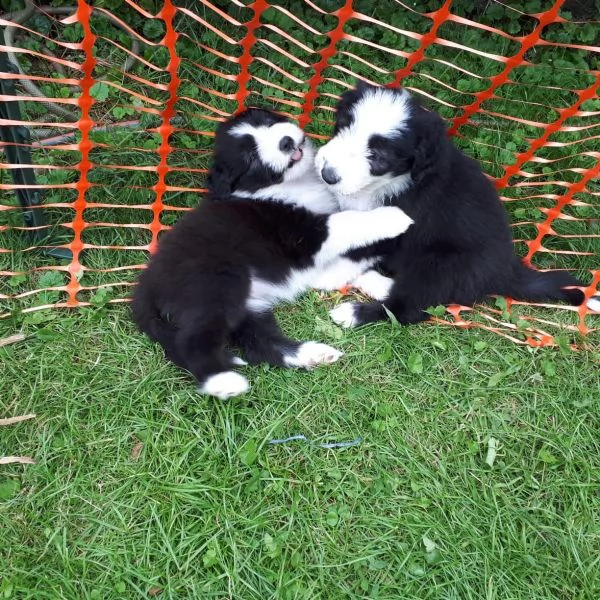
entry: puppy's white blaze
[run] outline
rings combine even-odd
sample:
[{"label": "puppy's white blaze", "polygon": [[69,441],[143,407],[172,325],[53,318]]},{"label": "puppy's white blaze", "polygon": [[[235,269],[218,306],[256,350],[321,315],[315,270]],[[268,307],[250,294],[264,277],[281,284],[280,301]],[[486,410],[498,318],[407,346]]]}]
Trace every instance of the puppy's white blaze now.
[{"label": "puppy's white blaze", "polygon": [[353,131],[355,135],[368,136],[374,134],[387,135],[400,129],[410,116],[410,97],[408,92],[403,90],[401,94],[391,93],[385,88],[380,88],[367,91],[360,100],[353,105],[352,110],[354,117],[354,123],[349,129]]},{"label": "puppy's white blaze", "polygon": [[237,136],[251,135],[255,139],[260,160],[275,171],[280,172],[287,168],[290,161],[290,154],[283,152],[279,149],[279,144],[282,138],[287,136],[291,137],[297,148],[303,140],[304,134],[300,128],[292,123],[282,122],[269,126],[254,126],[248,123],[242,123],[235,126],[229,131],[230,135]]},{"label": "puppy's white blaze", "polygon": [[248,380],[243,376],[233,371],[226,371],[208,377],[204,383],[198,388],[200,393],[211,395],[223,400],[245,393],[250,389]]},{"label": "puppy's white blaze", "polygon": [[587,308],[592,311],[600,313],[600,296],[592,296],[587,302]]},{"label": "puppy's white blaze", "polygon": [[337,361],[344,353],[328,345],[311,341],[301,344],[294,354],[284,356],[284,361],[287,366],[303,368],[309,369],[320,364],[329,364]]},{"label": "puppy's white blaze", "polygon": [[347,328],[354,327],[357,323],[355,307],[354,303],[349,302],[341,304],[329,312],[330,316],[334,322],[342,327]]},{"label": "puppy's white blaze", "polygon": [[[336,193],[341,195],[354,194],[359,191],[374,194],[382,187],[389,185],[396,179],[390,175],[375,177],[370,172],[368,140],[375,134],[387,137],[400,134],[410,117],[409,93],[404,90],[402,94],[391,93],[385,88],[367,91],[351,108],[354,121],[350,126],[339,131],[337,135],[318,151],[315,162],[317,170],[320,173],[325,163],[334,169],[340,178],[340,182],[331,186]],[[402,186],[408,186],[411,178],[403,176]]]},{"label": "puppy's white blaze", "polygon": [[315,263],[326,263],[334,258],[354,249],[364,247],[379,241],[396,237],[405,232],[413,223],[412,219],[400,209],[391,206],[377,208],[371,211],[345,211],[331,215],[328,220],[329,233],[328,237],[315,257]]},{"label": "puppy's white blaze", "polygon": [[391,289],[394,282],[392,278],[386,277],[374,270],[369,270],[358,277],[352,284],[363,293],[378,301],[382,301],[388,298]]}]

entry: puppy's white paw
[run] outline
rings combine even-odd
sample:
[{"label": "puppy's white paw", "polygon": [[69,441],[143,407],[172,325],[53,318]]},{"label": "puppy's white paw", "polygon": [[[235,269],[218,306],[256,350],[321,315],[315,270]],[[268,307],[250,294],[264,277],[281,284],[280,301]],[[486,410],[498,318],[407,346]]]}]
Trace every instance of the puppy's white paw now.
[{"label": "puppy's white paw", "polygon": [[344,328],[350,328],[357,325],[356,310],[356,304],[351,302],[343,303],[330,311],[329,314],[334,322]]},{"label": "puppy's white paw", "polygon": [[236,366],[247,366],[248,364],[246,361],[239,357],[235,356],[233,356],[231,360],[233,365]]},{"label": "puppy's white paw", "polygon": [[414,222],[406,213],[399,208],[394,206],[382,206],[374,209],[366,214],[371,218],[376,220],[378,233],[380,234],[382,239],[396,237],[404,233]]},{"label": "puppy's white paw", "polygon": [[344,353],[328,345],[312,341],[302,343],[298,348],[295,353],[284,357],[285,364],[291,367],[297,367],[309,369],[320,364],[329,364],[337,361]]},{"label": "puppy's white paw", "polygon": [[208,377],[206,380],[198,389],[200,393],[211,395],[223,400],[242,394],[248,391],[250,387],[248,380],[243,376],[233,371],[225,371]]},{"label": "puppy's white paw", "polygon": [[363,293],[376,300],[381,301],[385,300],[388,296],[394,281],[393,279],[384,276],[374,270],[369,270],[361,275],[352,282],[352,285]]},{"label": "puppy's white paw", "polygon": [[600,313],[600,296],[592,296],[587,302],[587,308],[592,311]]}]

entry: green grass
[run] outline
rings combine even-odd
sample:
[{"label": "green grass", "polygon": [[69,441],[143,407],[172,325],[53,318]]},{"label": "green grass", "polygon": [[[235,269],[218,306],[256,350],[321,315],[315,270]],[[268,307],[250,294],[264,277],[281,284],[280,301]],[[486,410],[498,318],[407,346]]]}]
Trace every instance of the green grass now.
[{"label": "green grass", "polygon": [[[242,369],[253,385],[250,393],[225,404],[196,394],[192,379],[166,362],[160,350],[134,330],[125,306],[105,305],[110,298],[123,298],[147,255],[142,251],[95,248],[84,251],[82,286],[113,284],[113,290],[80,294],[97,306],[80,310],[19,313],[20,309],[64,300],[63,293],[54,289],[18,299],[0,299],[0,312],[15,310],[14,318],[0,321],[0,339],[23,330],[27,340],[0,348],[0,417],[37,413],[34,420],[0,428],[0,456],[32,456],[37,464],[0,466],[0,599],[64,599],[203,598],[268,599],[592,600],[600,596],[600,500],[599,337],[556,336],[562,348],[531,350],[480,329],[462,330],[432,324],[398,328],[387,322],[349,333],[332,326],[326,311],[335,302],[313,293],[278,312],[284,330],[295,337],[329,342],[346,353],[338,364],[306,372],[259,367]],[[93,133],[91,183],[85,199],[113,206],[87,209],[83,242],[103,246],[148,244],[148,230],[94,224],[149,224],[152,212],[131,206],[153,203],[156,172],[112,169],[112,165],[156,165],[159,136],[140,129]],[[238,67],[200,49],[199,42],[235,57],[241,52],[181,13],[176,18],[181,69],[180,131],[171,137],[170,166],[206,168],[212,139],[195,131],[213,131],[217,114],[198,102],[228,113],[236,108],[235,100],[212,97],[206,89],[235,95],[237,84],[199,69],[196,63],[233,75]],[[550,124],[590,81],[588,72],[600,66],[592,53],[545,46],[527,56],[536,66],[517,68],[484,109]],[[435,43],[403,83],[434,97],[430,104],[450,120],[461,112],[440,103],[468,105],[504,65]],[[0,210],[0,250],[0,269],[20,274],[0,277],[0,294],[12,295],[67,283],[63,272],[34,270],[57,261],[28,250],[19,210]],[[540,128],[479,113],[455,141],[495,177],[542,132]],[[402,57],[344,40],[326,70],[309,133],[329,134],[333,97],[353,78],[335,68],[338,64],[372,80],[390,80],[358,60],[368,60],[389,72],[406,65]],[[250,100],[297,114],[286,102],[306,90],[260,60],[265,58],[305,83],[313,72],[279,55],[259,40],[254,49]],[[550,141],[578,144],[543,148],[536,155],[555,162],[527,162],[522,168],[538,181],[574,182],[595,160],[578,152],[593,151],[592,130],[556,133]],[[526,179],[516,177],[504,191],[517,238],[531,239],[554,198],[528,195],[565,193],[564,183],[514,188]],[[148,99],[164,102],[166,93],[118,73],[125,56],[110,40],[128,46],[128,37],[101,17],[93,17],[101,75]],[[588,281],[600,254],[598,239],[547,237],[548,249],[592,252],[592,256],[537,254],[536,266],[571,268]],[[141,117],[145,128],[159,125],[160,118],[142,111],[152,105],[109,86],[93,110],[99,122]],[[564,213],[583,221],[555,221],[558,234],[599,234],[598,184],[592,181]],[[400,28],[426,33],[430,19],[400,9],[394,0],[355,0],[355,9]],[[446,39],[507,57],[516,51],[516,43],[448,21],[438,32]],[[351,35],[409,52],[417,47],[410,37],[354,19],[345,28]],[[77,181],[77,170],[38,170],[38,182],[48,186],[45,203],[74,202],[76,192],[50,186]],[[106,6],[146,37],[158,43],[163,29],[118,0],[105,0]],[[272,7],[262,21],[288,31],[316,50],[327,44]],[[588,25],[553,24],[544,36],[551,41],[591,44]],[[47,208],[54,244],[71,240],[72,209]],[[73,167],[80,159],[78,151],[48,148],[33,153],[35,163]],[[510,33],[528,35],[535,21],[492,2]],[[29,26],[74,43],[80,40],[80,26],[53,24],[41,17]],[[335,26],[336,20],[295,2],[299,17],[323,33]],[[574,324],[571,312],[520,307],[511,319],[528,316]],[[318,58],[264,27],[257,32],[312,65]],[[186,4],[237,40],[245,34],[193,1]],[[168,184],[195,189],[203,183],[199,173],[180,171],[169,173]],[[453,12],[498,27],[490,11],[466,13],[472,3],[455,0]],[[167,192],[163,201],[179,209],[198,202],[196,192]],[[162,47],[143,47],[143,59],[163,69],[169,57]],[[169,77],[138,62],[133,71],[138,78],[166,84]],[[51,76],[49,63],[23,55],[26,71]],[[528,12],[547,10],[550,0],[508,3]],[[242,22],[251,18],[250,10],[214,0]],[[311,440],[271,446],[269,440],[300,434]],[[357,446],[328,450],[318,444],[359,439]],[[24,102],[27,117],[43,117],[43,105]],[[571,118],[569,126],[591,125],[590,115]],[[21,39],[31,50],[44,52],[36,37]],[[442,0],[423,0],[423,12],[438,9]],[[173,224],[180,212],[164,211],[161,222]],[[341,0],[314,0],[330,12]],[[47,83],[48,95],[65,95],[61,86]],[[162,3],[140,0],[145,9],[155,12]],[[16,203],[7,193],[0,200],[4,208]],[[582,109],[599,110],[598,100],[591,100]],[[578,342],[581,351],[568,352],[568,341]],[[589,316],[588,325],[599,327],[598,317]],[[75,50],[67,58],[83,60]]]},{"label": "green grass", "polygon": [[[320,598],[590,599],[597,597],[600,590],[598,395],[598,349],[576,353],[525,349],[482,331],[460,331],[426,325],[397,329],[386,323],[348,333],[326,325],[327,303],[312,294],[295,306],[284,307],[278,312],[284,329],[299,338],[329,341],[347,353],[338,364],[307,372],[245,367],[252,385],[250,394],[225,404],[196,394],[191,378],[165,362],[159,349],[136,333],[123,306],[62,313],[23,342],[0,349],[3,372],[0,388],[6,415],[37,413],[36,419],[1,429],[0,454],[34,456],[37,465],[2,467],[0,478],[0,598],[143,598],[160,588],[160,598]],[[356,447],[330,450],[298,441],[274,447],[268,440],[304,433],[314,443],[363,439]],[[496,442],[497,454],[487,465],[488,447]],[[16,331],[5,322],[3,334]]]}]

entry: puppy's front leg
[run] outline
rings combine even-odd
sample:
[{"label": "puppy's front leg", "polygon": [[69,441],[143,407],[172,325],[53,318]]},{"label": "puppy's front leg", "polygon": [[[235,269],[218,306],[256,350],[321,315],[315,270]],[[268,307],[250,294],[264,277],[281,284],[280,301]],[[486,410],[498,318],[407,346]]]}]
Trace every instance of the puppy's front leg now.
[{"label": "puppy's front leg", "polygon": [[315,258],[318,263],[325,264],[351,251],[388,239],[394,238],[404,233],[413,223],[412,219],[398,207],[380,207],[370,211],[345,211],[329,216],[327,221],[328,235]]},{"label": "puppy's front leg", "polygon": [[357,289],[364,294],[378,301],[383,301],[387,298],[394,283],[394,279],[387,277],[372,269],[370,269],[359,276],[351,282],[352,287]]}]

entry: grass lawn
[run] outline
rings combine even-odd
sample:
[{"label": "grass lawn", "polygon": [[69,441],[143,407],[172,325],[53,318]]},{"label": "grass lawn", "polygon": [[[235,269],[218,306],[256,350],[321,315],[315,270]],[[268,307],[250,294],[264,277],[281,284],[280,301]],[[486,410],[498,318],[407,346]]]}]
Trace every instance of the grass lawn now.
[{"label": "grass lawn", "polygon": [[[326,303],[313,294],[295,306],[283,308],[279,314],[286,331],[300,338],[330,341],[347,354],[338,364],[308,372],[245,368],[253,387],[247,396],[224,403],[196,395],[192,380],[163,360],[161,351],[136,333],[124,307],[59,314],[40,334],[1,349],[2,375],[0,394],[7,414],[37,413],[36,419],[1,429],[0,453],[35,456],[36,465],[2,467],[0,489],[0,598],[143,598],[161,592],[160,598],[381,598],[592,599],[599,596],[600,456],[598,409],[598,350],[572,353],[521,348],[484,331],[462,331],[427,325],[397,329],[386,323],[345,333],[326,325]],[[326,449],[300,441],[270,446],[269,441],[303,433],[314,443],[363,440],[352,448]]]},{"label": "grass lawn", "polygon": [[[531,349],[480,329],[465,330],[429,324],[400,328],[388,322],[349,332],[333,327],[326,312],[341,298],[311,294],[277,312],[284,330],[297,339],[326,341],[346,352],[339,363],[307,372],[246,366],[252,392],[226,403],[197,395],[192,379],[165,361],[160,350],[134,330],[126,305],[106,301],[127,296],[151,236],[146,226],[152,221],[160,135],[147,129],[158,126],[166,99],[168,51],[159,45],[165,30],[160,19],[146,19],[129,4],[106,0],[106,6],[148,41],[129,78],[119,71],[130,36],[96,14],[98,73],[106,81],[96,87],[93,117],[101,123],[140,118],[140,128],[95,131],[86,201],[83,264],[81,301],[91,299],[95,306],[74,311],[46,310],[23,314],[19,310],[64,300],[65,272],[38,268],[57,265],[56,260],[32,251],[13,195],[0,197],[0,251],[0,295],[0,313],[14,310],[14,317],[0,320],[0,340],[23,331],[27,339],[0,347],[0,418],[36,413],[35,419],[0,427],[0,456],[31,456],[36,463],[0,465],[0,599],[130,600],[140,598],[272,600],[418,599],[453,600],[594,600],[600,597],[600,337],[596,331],[585,342],[563,331],[558,348]],[[209,154],[216,120],[236,109],[238,42],[246,33],[205,5],[181,0],[234,41],[228,41],[180,10],[175,21],[180,71],[177,130],[171,137],[170,166],[161,223],[172,224],[186,207],[195,206]],[[517,67],[455,140],[496,178],[578,99],[576,91],[592,85],[600,60],[590,52],[546,44],[527,52],[531,65]],[[551,208],[597,163],[596,125],[600,99],[588,100],[502,190],[521,255]],[[395,30],[352,18],[345,29],[356,41],[342,41],[324,71],[309,133],[329,135],[335,98],[353,78],[337,66],[381,82],[407,63],[403,57],[368,45],[374,43],[405,52],[415,52],[419,41],[398,31],[429,32],[431,20],[391,0],[355,0],[354,9],[392,24]],[[250,68],[249,99],[297,114],[320,49],[329,43],[272,6],[264,12]],[[464,49],[433,43],[403,82],[433,99],[432,107],[451,120],[505,67],[503,63]],[[591,180],[562,211],[533,261],[538,268],[570,268],[588,281],[600,255],[599,183]],[[69,243],[76,190],[63,186],[78,181],[79,150],[68,145],[34,150],[53,243]],[[516,41],[449,20],[437,33],[446,40],[492,55],[512,56],[520,49]],[[485,15],[468,13],[476,3],[455,0],[453,12],[526,37],[537,22],[498,2]],[[588,24],[554,23],[544,32],[547,41],[592,44],[597,31]],[[81,40],[81,27],[37,17],[26,25],[73,44]],[[294,0],[293,9],[304,23],[324,33],[336,26],[336,19]],[[522,330],[518,316],[575,324],[567,311],[519,307],[513,321]],[[47,49],[81,63],[83,55],[29,35],[18,42],[39,55]],[[50,63],[23,53],[22,66],[28,72],[54,77]],[[242,23],[253,17],[249,8],[214,0]],[[64,84],[45,83],[44,94],[61,98],[78,92]],[[23,102],[26,119],[43,119],[45,108],[40,103]],[[520,9],[530,12],[547,10],[551,0],[527,0]],[[313,0],[328,11],[339,8],[340,0]],[[422,0],[423,12],[441,7],[441,0]],[[139,0],[154,15],[163,3]],[[299,435],[308,438],[274,445],[270,441]],[[322,444],[359,441],[355,445],[330,449]],[[277,31],[291,32],[303,45],[293,44]],[[587,325],[599,328],[600,317],[590,315]],[[581,345],[578,352],[568,350],[569,340]]]}]

